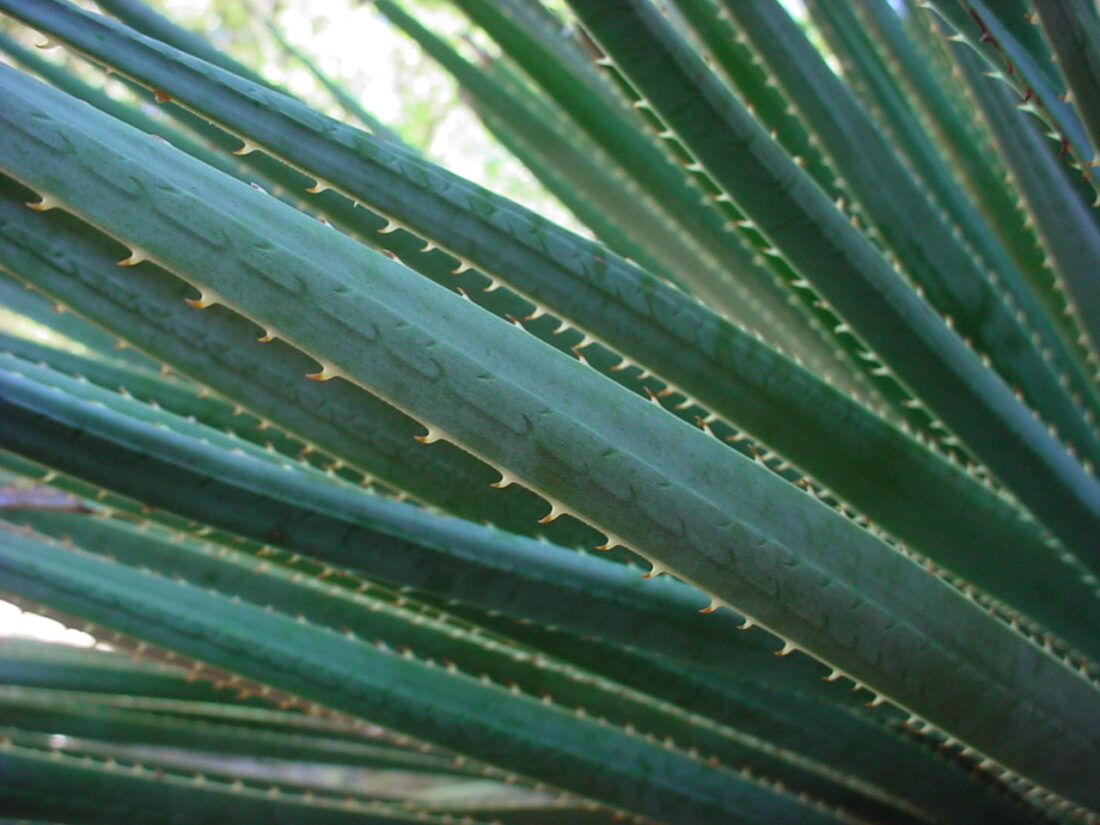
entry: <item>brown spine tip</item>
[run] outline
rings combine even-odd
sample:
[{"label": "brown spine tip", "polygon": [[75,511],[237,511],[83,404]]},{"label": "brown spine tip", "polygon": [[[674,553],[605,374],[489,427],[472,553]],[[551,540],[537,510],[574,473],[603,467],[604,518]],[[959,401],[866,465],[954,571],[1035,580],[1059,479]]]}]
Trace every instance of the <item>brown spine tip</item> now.
[{"label": "brown spine tip", "polygon": [[602,545],[597,545],[595,549],[602,551],[608,551],[617,546],[626,546],[619,537],[605,532],[605,541]]},{"label": "brown spine tip", "polygon": [[541,524],[551,522],[563,515],[569,514],[569,512],[563,504],[552,499],[547,499],[551,509],[548,514],[537,521]]}]

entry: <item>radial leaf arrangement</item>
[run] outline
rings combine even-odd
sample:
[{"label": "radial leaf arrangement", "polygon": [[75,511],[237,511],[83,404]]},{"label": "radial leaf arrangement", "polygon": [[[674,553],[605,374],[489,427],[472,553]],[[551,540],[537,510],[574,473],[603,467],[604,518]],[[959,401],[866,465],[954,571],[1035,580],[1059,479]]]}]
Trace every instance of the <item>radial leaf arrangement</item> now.
[{"label": "radial leaf arrangement", "polygon": [[0,598],[92,633],[100,649],[0,642],[0,815],[56,823],[651,823],[883,823],[1100,823],[1100,219],[1094,175],[1100,107],[1100,21],[1090,0],[810,1],[797,21],[775,0],[452,0],[473,38],[442,37],[417,0],[377,0],[358,11],[383,17],[452,75],[484,124],[586,228],[580,234],[442,168],[406,143],[267,18],[254,27],[319,78],[350,119],[332,119],[137,0],[98,0],[100,14],[64,0],[0,0],[0,299],[14,325],[0,337]]}]

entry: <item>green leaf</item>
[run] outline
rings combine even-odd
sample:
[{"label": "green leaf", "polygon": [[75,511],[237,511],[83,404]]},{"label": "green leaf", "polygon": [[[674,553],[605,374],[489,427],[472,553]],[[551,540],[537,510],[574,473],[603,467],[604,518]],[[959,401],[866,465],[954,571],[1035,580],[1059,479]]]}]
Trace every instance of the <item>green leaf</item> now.
[{"label": "green leaf", "polygon": [[732,90],[736,90],[764,125],[775,133],[775,139],[792,156],[798,158],[800,163],[829,196],[835,199],[846,196],[841,183],[823,157],[821,151],[791,108],[790,100],[778,87],[744,41],[744,37],[735,29],[714,0],[675,0],[675,6],[712,55],[717,70]]},{"label": "green leaf", "polygon": [[269,788],[172,772],[139,764],[121,765],[111,758],[98,760],[30,746],[23,736],[16,739],[9,736],[0,738],[0,774],[6,779],[0,787],[0,800],[6,813],[19,817],[26,815],[73,823],[111,825],[121,820],[136,823],[162,823],[186,810],[189,823],[266,820],[291,825],[298,823],[385,825],[419,822],[443,824],[443,818],[421,817],[392,806],[363,801],[342,799],[334,794],[321,796]]},{"label": "green leaf", "polygon": [[178,703],[169,714],[116,707],[76,691],[31,688],[3,685],[0,689],[0,708],[4,709],[4,723],[9,728],[108,742],[159,745],[170,743],[172,747],[232,755],[306,762],[331,763],[380,769],[399,769],[448,774],[464,773],[445,758],[364,743],[360,744],[298,733],[267,731],[234,725],[188,718],[193,712],[188,703]]},{"label": "green leaf", "polygon": [[698,750],[708,758],[735,765],[834,806],[871,816],[894,815],[915,805],[912,801],[901,801],[891,791],[791,750],[773,745],[768,739],[706,718],[605,678],[599,665],[584,671],[486,634],[420,608],[405,599],[384,601],[369,590],[363,593],[332,587],[330,577],[314,579],[281,567],[270,555],[256,558],[147,527],[139,530],[116,521],[44,514],[21,513],[16,516],[40,533],[67,537],[83,549],[217,591],[364,638],[422,658],[446,663],[464,673],[476,674],[564,707],[582,707],[585,713],[662,740],[672,739],[682,748]]},{"label": "green leaf", "polygon": [[106,353],[105,357],[145,370],[157,369],[157,364],[134,350],[119,343],[117,339],[73,313],[66,311],[62,305],[33,290],[4,271],[0,269],[0,301],[6,310],[37,325],[51,334],[50,340],[58,346],[63,346],[77,352],[92,353]]},{"label": "green leaf", "polygon": [[[923,139],[915,137],[910,141],[920,144],[921,161],[913,164],[920,178],[900,162],[897,153],[851,92],[829,69],[787,14],[774,3],[754,1],[724,5],[780,81],[826,150],[834,165],[893,254],[896,288],[919,291],[972,352],[988,363],[1063,440],[1081,454],[1100,457],[1100,442],[1090,420],[1100,409],[1100,397],[1044,317],[1010,261],[974,213]],[[891,359],[868,336],[863,339],[963,442],[979,460],[992,467],[989,456],[972,442]],[[1063,388],[1063,375],[1083,401],[1080,408]],[[894,109],[895,123],[908,113]],[[910,136],[916,125],[906,116]],[[839,311],[859,333],[851,316]]]},{"label": "green leaf", "polygon": [[[440,517],[409,505],[370,496],[300,466],[297,473],[288,462],[184,421],[9,358],[0,380],[6,384],[11,426],[3,442],[54,467],[148,503],[210,524],[388,582],[594,636],[710,664],[714,645],[731,647],[722,669],[812,684],[818,669],[801,660],[794,666],[777,662],[771,655],[774,644],[756,634],[737,634],[738,618],[724,613],[714,618],[698,615],[706,599],[690,588],[668,579],[645,581],[637,569],[458,520]],[[154,490],[143,483],[143,469],[165,480]],[[104,461],[109,455],[124,456],[134,461]],[[77,440],[82,446],[74,451],[66,445]]]},{"label": "green leaf", "polygon": [[[1064,339],[1074,344],[1080,332],[1075,323],[1064,313],[1065,303],[1045,262],[1045,254],[1023,212],[1017,204],[1018,196],[1005,180],[1005,172],[997,154],[987,150],[988,132],[970,115],[969,102],[958,97],[959,83],[953,83],[949,64],[946,70],[941,64],[948,59],[939,41],[927,42],[934,35],[927,26],[929,13],[913,8],[904,20],[886,3],[875,0],[860,0],[854,7],[881,55],[895,71],[908,100],[919,111],[926,126],[970,196],[995,231],[1037,299],[1044,305],[1047,315],[1059,328]],[[915,31],[922,39],[911,38],[910,31]],[[1086,354],[1078,345],[1077,351],[1083,358]]]},{"label": "green leaf", "polygon": [[152,263],[120,269],[116,262],[127,254],[125,248],[61,212],[35,218],[23,205],[28,192],[4,177],[0,181],[0,262],[57,300],[117,334],[158,361],[231,399],[257,418],[293,434],[331,462],[344,462],[387,488],[404,491],[414,498],[476,521],[490,520],[508,530],[526,532],[542,529],[561,544],[591,544],[598,535],[578,524],[539,525],[535,522],[546,511],[543,502],[520,488],[494,492],[489,486],[498,476],[456,448],[444,444],[429,454],[412,440],[423,428],[378,398],[341,383],[323,385],[301,379],[315,362],[280,341],[257,344],[257,327],[236,315],[214,307],[201,318],[185,304],[190,288]]},{"label": "green leaf", "polygon": [[[852,6],[810,2],[811,12],[844,64],[853,86],[864,89],[865,104],[910,162],[914,187],[902,199],[912,202],[923,189],[927,201],[944,216],[944,227],[958,234],[965,253],[976,262],[969,275],[980,279],[981,269],[989,285],[979,311],[987,316],[995,312],[997,294],[1002,302],[1001,314],[1013,313],[1020,324],[1015,336],[1007,335],[994,346],[990,338],[972,332],[976,327],[953,309],[937,291],[926,290],[931,303],[946,312],[961,335],[969,337],[978,351],[989,354],[994,365],[1010,384],[1019,384],[1026,399],[1036,397],[1013,377],[1040,367],[1043,359],[1068,388],[1073,402],[1081,409],[1085,423],[1092,423],[1100,412],[1100,397],[1089,378],[1090,372],[1071,348],[1072,341],[1061,336],[990,227],[985,224],[976,208],[966,199],[949,166],[942,159],[899,87],[876,52]],[[1022,366],[1015,371],[1003,364],[1000,353],[1012,348],[1010,340],[1018,340],[1025,335],[1037,342],[1030,369]],[[945,261],[950,272],[949,284],[963,280],[965,268]],[[1079,435],[1065,439],[1074,445],[1089,437],[1079,430]],[[919,277],[919,282],[926,285],[930,282]],[[966,291],[956,287],[957,296]],[[942,249],[937,257],[947,258]]]},{"label": "green leaf", "polygon": [[[199,285],[210,299],[271,324],[282,335],[323,360],[325,376],[341,374],[375,389],[431,426],[429,438],[450,438],[684,578],[978,750],[1083,804],[1096,804],[1094,783],[1082,780],[1077,766],[1097,755],[1098,694],[1089,683],[908,558],[751,461],[716,445],[711,438],[469,303],[235,180],[221,178],[168,148],[6,72],[3,113],[11,128],[0,133],[5,166],[12,173]],[[36,418],[27,395],[20,418],[29,425]],[[91,175],[104,185],[90,192],[82,184]],[[46,396],[31,392],[40,411]],[[174,218],[185,206],[186,224]]]},{"label": "green leaf", "polygon": [[[620,65],[692,147],[693,152],[759,227],[895,374],[1057,535],[1094,571],[1100,566],[1093,540],[1100,525],[1100,486],[977,356],[905,282],[834,207],[809,178],[767,136],[710,73],[707,68],[648,7],[621,3],[599,7],[579,2],[574,6]],[[761,11],[752,2],[736,5],[738,20]],[[774,22],[780,10],[771,6],[767,22]]]},{"label": "green leaf", "polygon": [[227,667],[299,697],[465,752],[486,761],[537,774],[540,779],[651,817],[685,823],[734,814],[759,822],[828,822],[831,818],[740,778],[729,770],[711,768],[686,753],[523,695],[345,635],[106,561],[69,551],[4,530],[0,534],[0,588],[36,600],[219,667]]},{"label": "green leaf", "polygon": [[[708,270],[689,270],[682,264],[676,271],[692,292],[724,315],[758,331],[773,341],[806,338],[805,319],[790,306],[775,274],[769,271],[755,250],[750,250],[721,212],[709,207],[705,195],[679,166],[689,166],[690,159],[676,157],[639,128],[637,116],[626,109],[623,98],[593,84],[584,71],[577,70],[573,56],[547,46],[544,40],[534,35],[508,7],[482,0],[463,0],[455,4],[487,31],[501,47],[604,152],[649,200],[663,212],[669,228],[689,239],[711,265]],[[800,352],[812,353],[822,346],[820,337],[798,348]]]},{"label": "green leaf", "polygon": [[179,416],[191,417],[209,426],[238,436],[261,446],[268,445],[280,452],[292,455],[304,449],[304,445],[287,437],[222,400],[210,397],[195,385],[101,357],[80,355],[0,333],[0,352],[34,362],[48,364],[51,368],[108,389],[133,396],[145,403],[164,408]]},{"label": "green leaf", "polygon": [[[235,709],[240,715],[256,710],[255,701],[246,702],[225,686],[187,680],[187,671],[162,665],[132,660],[120,653],[94,649],[84,649],[26,639],[5,637],[0,645],[0,683],[11,686],[124,695],[132,697],[153,697],[172,702],[187,701],[202,705],[209,716],[212,708],[232,707],[235,700],[245,703]],[[263,714],[274,713],[264,708]]]},{"label": "green leaf", "polygon": [[[995,75],[1014,89],[1022,105],[1050,126],[1051,136],[1061,143],[1062,151],[1079,167],[1092,160],[1093,147],[1076,111],[1061,99],[1062,91],[1047,70],[1041,69],[1036,63],[1033,55],[1016,39],[997,13],[980,0],[928,0],[930,6],[954,29],[957,36],[975,48]],[[1094,191],[1097,183],[1089,176],[1090,185]],[[1038,105],[1030,103],[1034,97]]]},{"label": "green leaf", "polygon": [[557,133],[552,124],[518,96],[519,89],[512,90],[468,62],[444,41],[420,24],[395,3],[382,0],[374,4],[389,20],[416,41],[421,48],[456,78],[465,93],[477,101],[477,108],[486,110],[524,145],[531,146],[537,156],[547,158],[556,175],[565,177],[564,185],[556,188],[571,193],[570,198],[584,205],[577,217],[599,216],[588,224],[605,243],[620,254],[633,259],[650,272],[675,281],[677,269],[695,254],[690,245],[662,220],[661,216],[607,170],[610,158],[602,154],[594,157],[591,142],[579,143]]},{"label": "green leaf", "polygon": [[1100,25],[1094,9],[1088,7],[1083,0],[1067,0],[1057,3],[1046,0],[1036,0],[1035,7],[1073,100],[1091,140],[1095,155],[1087,161],[1096,161],[1096,150],[1100,145],[1100,59],[1097,54],[1100,49]]},{"label": "green leaf", "polygon": [[1025,206],[1049,256],[1067,306],[1066,313],[1075,320],[1081,332],[1081,343],[1092,353],[1094,366],[1100,358],[1100,280],[1096,276],[1100,262],[1100,230],[1089,210],[1060,173],[1056,160],[1045,150],[1042,137],[1035,131],[1033,123],[1014,106],[1011,93],[998,82],[988,78],[980,71],[976,56],[957,43],[953,52],[961,71],[1021,194]]},{"label": "green leaf", "polygon": [[[566,234],[535,224],[535,251],[530,242],[492,268],[541,279],[529,288],[588,330],[597,330],[632,359],[672,381],[672,388],[751,433],[841,498],[870,515],[878,523],[942,565],[1091,651],[1094,639],[1081,615],[1096,605],[1077,572],[1059,560],[1043,566],[1044,575],[1019,576],[1017,570],[1051,554],[1036,528],[958,468],[940,459],[854,403],[683,296],[594,249],[572,243]],[[457,450],[450,467],[436,465],[445,487],[426,494],[422,458],[410,452],[413,430],[406,426],[396,431],[405,441],[392,470],[375,471],[383,480],[456,512],[484,518],[492,504],[483,496],[459,509],[452,496],[476,497],[467,488],[480,483],[484,489],[492,477],[457,483]],[[194,375],[205,365],[205,379],[261,416],[270,417],[295,432],[324,434],[323,447],[371,470],[375,466],[354,441],[334,439],[309,419],[290,420],[296,406],[257,397],[258,389],[240,388],[239,371],[220,378],[202,352],[181,367]],[[452,227],[482,211],[497,218],[473,224],[496,234],[474,248],[499,254],[517,239],[496,231],[502,220],[519,227],[521,218],[498,201],[478,201],[461,217],[442,203],[433,204],[433,221]],[[252,346],[244,324],[215,308],[205,323],[206,335],[184,334],[182,343],[208,338],[221,351],[243,359]],[[6,210],[10,221],[35,238],[19,261],[60,243],[66,228],[60,219],[46,231],[20,210]],[[115,273],[110,255],[100,255],[102,276],[83,280],[97,290],[131,281],[149,301],[151,273]],[[343,392],[350,411],[355,396],[339,386],[332,390],[296,390],[298,403]],[[165,353],[173,332],[162,325],[143,334],[143,340]],[[517,508],[516,517],[498,524],[524,532],[539,513]],[[134,335],[142,332],[129,313],[115,314],[110,325]],[[462,182],[425,170],[440,186],[467,196]],[[562,244],[562,252],[551,266],[537,253],[547,243]],[[178,305],[156,311],[157,317],[170,313],[186,328],[195,324]],[[607,270],[594,269],[582,263],[585,250],[602,256]],[[435,195],[427,185],[404,199],[409,203]],[[391,175],[378,190],[393,191],[403,183]],[[370,419],[388,414],[383,404],[370,406]],[[42,271],[38,283],[60,284],[54,274]],[[273,376],[281,393],[286,393],[286,372]],[[233,337],[214,338],[214,331],[223,329],[240,331]],[[94,251],[84,243],[78,256],[89,262]],[[257,367],[248,372],[254,383],[268,374]],[[358,427],[370,426],[365,414],[356,419]],[[715,373],[728,376],[726,382],[714,382]],[[172,364],[178,354],[161,355]]]}]

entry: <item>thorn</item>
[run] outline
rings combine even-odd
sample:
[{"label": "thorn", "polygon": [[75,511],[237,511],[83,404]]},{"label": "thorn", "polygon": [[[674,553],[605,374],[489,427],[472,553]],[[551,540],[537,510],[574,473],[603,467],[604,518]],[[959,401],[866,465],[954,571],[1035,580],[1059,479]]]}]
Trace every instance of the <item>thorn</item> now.
[{"label": "thorn", "polygon": [[429,425],[424,425],[428,431],[423,435],[413,437],[419,442],[423,444],[430,444],[440,440],[448,440],[446,435],[443,431],[434,429]]},{"label": "thorn", "polygon": [[652,567],[649,571],[643,574],[643,578],[648,579],[654,578],[666,572],[665,568],[659,566],[658,564],[651,562]]},{"label": "thorn", "polygon": [[264,334],[256,339],[261,343],[269,343],[275,340],[277,336],[272,330],[265,329]]},{"label": "thorn", "polygon": [[160,89],[153,89],[155,103],[161,104],[172,101],[171,96],[167,93]]},{"label": "thorn", "polygon": [[712,437],[716,437],[705,417],[695,416],[695,423],[701,430]]},{"label": "thorn", "polygon": [[518,482],[519,478],[503,470],[499,470],[501,477],[499,480],[490,484],[492,488],[502,489]]},{"label": "thorn", "polygon": [[242,146],[232,152],[234,155],[241,156],[248,154],[255,151],[259,150],[259,146],[248,140],[241,138],[242,142]]},{"label": "thorn", "polygon": [[563,515],[568,514],[568,510],[558,502],[548,499],[551,506],[549,513],[545,516],[539,519],[538,523],[542,524],[551,522]]},{"label": "thorn", "polygon": [[221,302],[216,293],[207,291],[200,291],[200,296],[196,299],[185,299],[186,303],[193,308],[199,309],[203,309]]},{"label": "thorn", "polygon": [[602,551],[607,551],[617,546],[626,546],[624,542],[617,536],[610,534],[605,534],[605,541],[602,545],[597,545],[595,549]]},{"label": "thorn", "polygon": [[704,614],[709,614],[714,612],[723,605],[722,603],[716,599],[712,598],[711,602],[705,607],[697,611]]},{"label": "thorn", "polygon": [[314,184],[305,190],[307,193],[318,194],[333,188],[326,182],[319,180],[315,180]]},{"label": "thorn", "polygon": [[774,655],[784,657],[789,655],[794,652],[801,650],[797,646],[790,642],[785,640],[783,647],[780,650],[776,651]]},{"label": "thorn", "polygon": [[142,250],[136,247],[132,248],[129,256],[117,262],[117,265],[122,266],[133,266],[149,259],[148,255]]},{"label": "thorn", "polygon": [[401,224],[395,222],[391,220],[387,219],[386,225],[376,231],[382,234],[388,234],[402,228]]},{"label": "thorn", "polygon": [[61,207],[61,203],[55,198],[49,195],[42,194],[38,202],[27,202],[26,207],[34,211],[42,212]]},{"label": "thorn", "polygon": [[326,362],[318,361],[321,368],[318,372],[306,374],[306,378],[316,381],[327,381],[341,376],[341,373],[337,370],[335,366]]}]

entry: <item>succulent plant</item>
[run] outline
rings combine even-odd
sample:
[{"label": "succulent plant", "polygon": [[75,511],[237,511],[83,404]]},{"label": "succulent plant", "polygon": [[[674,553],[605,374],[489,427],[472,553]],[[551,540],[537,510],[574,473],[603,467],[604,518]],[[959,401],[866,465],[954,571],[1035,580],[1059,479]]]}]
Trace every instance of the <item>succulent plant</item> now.
[{"label": "succulent plant", "polygon": [[85,64],[48,62],[5,33],[0,83],[0,282],[5,305],[68,338],[67,348],[0,337],[0,456],[8,521],[0,522],[0,595],[90,632],[114,651],[9,642],[0,648],[0,812],[47,822],[285,822],[1018,823],[1100,821],[1100,432],[1100,232],[1093,164],[1100,138],[1100,18],[1088,0],[932,0],[927,8],[876,0],[812,0],[802,26],[775,0],[569,0],[567,13],[533,0],[453,0],[494,49],[452,43],[417,21],[414,2],[373,4],[457,79],[478,115],[592,234],[580,235],[430,162],[319,71],[349,111],[347,122],[323,114],[133,0],[97,0],[107,18],[61,0],[0,0],[4,15],[124,81],[127,94],[108,97]]}]

